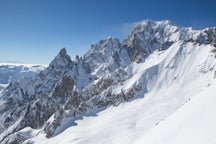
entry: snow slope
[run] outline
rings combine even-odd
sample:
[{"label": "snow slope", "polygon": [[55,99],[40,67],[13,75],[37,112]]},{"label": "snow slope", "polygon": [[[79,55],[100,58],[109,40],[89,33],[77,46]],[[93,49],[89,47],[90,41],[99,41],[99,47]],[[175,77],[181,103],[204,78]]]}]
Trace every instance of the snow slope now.
[{"label": "snow slope", "polygon": [[[200,144],[212,144],[216,143],[216,133],[215,135],[216,123],[215,125],[216,118],[215,114],[216,112],[215,95],[216,83],[214,83],[198,94],[184,105],[179,110],[163,121],[155,123],[155,127],[148,132],[146,132],[146,128],[154,121],[151,117],[151,112],[145,115],[147,107],[144,106],[145,100],[143,99],[138,99],[132,102],[123,104],[118,107],[111,107],[104,111],[98,113],[97,116],[87,116],[75,121],[77,125],[69,128],[62,133],[52,138],[47,139],[42,136],[37,137],[34,141],[36,143],[47,144],[45,143],[54,144],[60,143],[62,144],[66,144],[70,143],[77,144],[144,144],[142,143],[149,144],[189,144],[193,143]],[[163,112],[159,110],[158,114]]]},{"label": "snow slope", "polygon": [[187,103],[180,109],[147,133],[143,136],[135,141],[134,144],[189,144],[216,144],[216,132],[215,134],[216,126],[216,99],[215,95],[216,87],[216,83],[214,83],[200,93],[190,101]]},{"label": "snow slope", "polygon": [[[48,143],[53,144],[59,143],[66,144],[70,143],[75,144],[116,144],[123,143],[121,144],[144,143],[145,138],[142,139],[143,135],[148,135],[148,131],[158,125],[162,121],[172,114],[186,103],[195,96],[204,95],[209,92],[213,96],[215,89],[214,73],[215,61],[214,55],[210,52],[212,48],[211,46],[194,45],[190,43],[184,45],[180,42],[173,45],[167,50],[162,52],[160,51],[156,51],[149,56],[144,63],[135,63],[125,68],[127,72],[131,72],[133,76],[117,86],[113,87],[113,93],[119,93],[123,90],[126,90],[140,82],[146,81],[148,92],[144,95],[139,95],[139,97],[145,97],[136,99],[128,103],[123,103],[116,107],[112,106],[105,110],[98,112],[94,112],[75,119],[64,119],[61,126],[57,130],[53,137],[47,139],[43,133],[34,132],[36,136],[31,141],[38,143],[44,144]],[[200,109],[202,108],[202,104],[198,102]],[[155,140],[154,132],[151,140]],[[212,96],[209,101],[215,101]],[[198,111],[193,114],[197,114],[200,112]],[[168,133],[165,135],[169,138]],[[187,120],[187,118],[185,118],[183,122]],[[167,129],[164,127],[160,129]],[[212,84],[213,86],[207,87]],[[213,114],[214,110],[210,113]]]}]

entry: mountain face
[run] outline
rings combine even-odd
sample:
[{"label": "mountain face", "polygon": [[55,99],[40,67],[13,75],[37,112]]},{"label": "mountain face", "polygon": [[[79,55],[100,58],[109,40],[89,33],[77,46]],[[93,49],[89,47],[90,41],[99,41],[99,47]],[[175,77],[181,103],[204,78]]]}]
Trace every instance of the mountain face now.
[{"label": "mountain face", "polygon": [[[81,116],[90,114],[105,109],[110,106],[117,106],[124,102],[128,102],[138,98],[143,98],[150,103],[156,103],[149,108],[160,107],[160,101],[172,101],[172,103],[166,105],[170,107],[168,112],[161,116],[155,115],[162,119],[166,118],[170,114],[178,109],[185,101],[193,96],[209,85],[216,76],[216,28],[209,28],[202,30],[194,30],[190,28],[183,28],[173,25],[168,21],[156,21],[146,20],[135,27],[128,37],[122,42],[115,38],[110,37],[97,43],[92,45],[89,51],[82,57],[77,56],[74,62],[67,53],[64,47],[45,70],[31,77],[20,79],[19,81],[11,82],[7,88],[0,93],[0,143],[33,143],[30,139],[34,137],[32,131],[40,129],[39,134],[43,134],[48,138],[57,135],[66,120],[74,121]],[[27,127],[31,127],[31,132],[22,131]],[[190,89],[196,89],[192,93]],[[166,98],[161,96],[167,94]]]}]

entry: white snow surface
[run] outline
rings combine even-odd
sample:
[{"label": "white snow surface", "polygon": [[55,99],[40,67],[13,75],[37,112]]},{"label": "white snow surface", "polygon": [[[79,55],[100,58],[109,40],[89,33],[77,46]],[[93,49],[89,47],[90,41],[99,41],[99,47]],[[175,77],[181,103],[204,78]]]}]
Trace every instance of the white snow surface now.
[{"label": "white snow surface", "polygon": [[180,109],[147,133],[132,143],[137,144],[191,144],[216,144],[216,135],[215,131],[216,127],[215,121],[216,123],[216,99],[215,95],[216,85],[215,83],[211,85],[187,103]]},{"label": "white snow surface", "polygon": [[32,142],[42,144],[69,144],[127,144],[140,143],[153,144],[164,143],[168,144],[179,143],[200,143],[211,144],[215,143],[215,138],[214,131],[216,127],[215,121],[216,119],[215,115],[216,111],[214,94],[216,86],[214,79],[215,61],[214,55],[210,52],[213,46],[207,45],[201,45],[190,43],[185,44],[180,41],[175,43],[166,51],[156,51],[150,55],[146,61],[138,64],[134,63],[124,69],[132,76],[124,82],[113,87],[113,92],[117,94],[124,90],[126,90],[140,82],[146,82],[148,92],[139,98],[127,103],[123,103],[116,107],[110,107],[102,111],[93,113],[74,119],[65,119],[53,137],[47,139],[43,133],[33,132],[36,136],[32,139],[25,142]]},{"label": "white snow surface", "polygon": [[[83,119],[76,121],[77,125],[67,129],[62,133],[52,138],[48,139],[42,136],[40,136],[35,139],[35,143],[40,143],[44,144],[48,143],[53,144],[59,144],[57,143],[66,144],[70,143],[77,144],[123,144],[174,144],[172,143],[179,144],[189,144],[193,143],[200,144],[212,144],[216,143],[216,133],[215,135],[216,123],[215,125],[216,117],[215,115],[216,111],[216,105],[215,103],[216,99],[215,95],[216,83],[214,83],[201,92],[195,97],[184,105],[179,110],[163,121],[159,120],[155,123],[155,127],[148,132],[144,131],[150,125],[152,120],[151,115],[157,111],[151,112],[153,111],[148,112],[149,116],[145,115],[146,111],[146,108],[144,104],[145,99],[138,99],[132,102],[123,104],[118,107],[111,107],[104,111],[98,113],[97,116],[93,116],[83,117]],[[162,111],[158,110],[157,114],[162,113]]]}]

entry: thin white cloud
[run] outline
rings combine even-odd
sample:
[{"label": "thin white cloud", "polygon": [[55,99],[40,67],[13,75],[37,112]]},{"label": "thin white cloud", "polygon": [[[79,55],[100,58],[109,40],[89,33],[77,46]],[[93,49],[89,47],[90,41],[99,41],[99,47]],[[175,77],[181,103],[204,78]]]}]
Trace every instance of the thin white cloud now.
[{"label": "thin white cloud", "polygon": [[139,21],[135,22],[130,22],[121,24],[113,27],[112,30],[114,34],[114,36],[115,36],[120,39],[123,40],[127,38],[127,37],[130,33],[138,24],[142,22],[143,21]]},{"label": "thin white cloud", "polygon": [[127,35],[131,32],[133,28],[135,28],[138,24],[142,22],[143,21],[136,21],[138,22],[125,23],[121,25],[120,30],[122,34]]}]

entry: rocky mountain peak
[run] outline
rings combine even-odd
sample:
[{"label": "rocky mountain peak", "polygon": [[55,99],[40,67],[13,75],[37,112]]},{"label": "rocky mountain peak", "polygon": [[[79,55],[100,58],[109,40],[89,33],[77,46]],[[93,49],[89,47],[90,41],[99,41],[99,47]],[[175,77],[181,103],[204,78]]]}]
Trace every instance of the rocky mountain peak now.
[{"label": "rocky mountain peak", "polygon": [[72,62],[71,58],[70,57],[67,53],[66,48],[62,48],[58,54],[51,63],[54,62],[54,61],[59,63],[64,62],[68,63]]},{"label": "rocky mountain peak", "polygon": [[64,71],[66,67],[67,67],[72,64],[72,61],[70,57],[67,53],[66,49],[64,48],[62,48],[58,54],[51,63],[50,63],[48,68],[47,69],[48,71],[52,71],[53,70],[58,73],[61,71]]},{"label": "rocky mountain peak", "polygon": [[106,64],[106,63],[110,63],[110,60],[111,62],[113,58],[116,53],[116,52],[120,51],[121,45],[120,40],[116,38],[108,37],[107,39],[101,40],[97,43],[92,45],[90,50],[84,55],[84,61],[90,65],[91,69],[91,71],[93,71],[99,67]]},{"label": "rocky mountain peak", "polygon": [[124,40],[123,45],[124,45],[129,48],[128,49],[129,55],[132,61],[136,62],[140,62],[144,61],[146,57],[154,51],[157,50],[164,50],[168,48],[175,41],[179,40],[180,35],[178,26],[171,25],[170,21],[164,20],[166,21],[157,21],[157,22],[149,20],[146,20],[135,27],[129,35],[128,38]]},{"label": "rocky mountain peak", "polygon": [[67,54],[66,48],[62,48],[59,53],[59,54],[61,57],[65,57]]},{"label": "rocky mountain peak", "polygon": [[89,53],[96,52],[99,51],[97,50],[102,51],[106,49],[106,50],[108,49],[112,50],[113,49],[119,48],[118,46],[120,43],[119,39],[111,37],[106,38],[108,39],[100,40],[99,42],[92,45],[91,48],[87,53],[87,54]]},{"label": "rocky mountain peak", "polygon": [[158,21],[146,20],[140,23],[134,28],[129,36],[131,35],[135,35],[133,34],[146,31],[152,31],[153,33],[154,29],[163,29],[168,26],[175,26],[168,20]]}]

